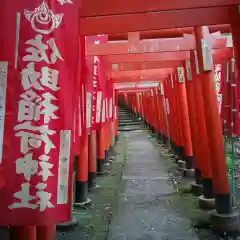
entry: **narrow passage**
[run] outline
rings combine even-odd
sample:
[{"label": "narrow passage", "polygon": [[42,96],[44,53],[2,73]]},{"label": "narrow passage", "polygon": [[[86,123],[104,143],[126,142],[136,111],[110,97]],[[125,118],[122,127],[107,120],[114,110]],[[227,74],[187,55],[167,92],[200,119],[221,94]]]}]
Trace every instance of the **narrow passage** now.
[{"label": "narrow passage", "polygon": [[118,208],[115,215],[112,220],[108,236],[108,240],[183,240],[193,240],[198,239],[188,220],[183,217],[180,210],[176,209],[172,204],[172,196],[175,192],[173,185],[167,171],[165,169],[160,157],[148,137],[148,133],[143,130],[137,130],[121,133],[125,135],[127,147],[127,158],[122,176],[122,191],[120,191]]}]

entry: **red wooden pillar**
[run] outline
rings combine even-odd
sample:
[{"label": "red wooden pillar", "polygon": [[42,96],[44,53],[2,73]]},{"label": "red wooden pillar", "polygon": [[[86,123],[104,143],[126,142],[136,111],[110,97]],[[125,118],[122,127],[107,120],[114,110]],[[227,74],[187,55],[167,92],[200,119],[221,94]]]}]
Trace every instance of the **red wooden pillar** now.
[{"label": "red wooden pillar", "polygon": [[80,106],[81,120],[80,118],[81,124],[81,137],[79,141],[79,146],[80,150],[78,155],[76,167],[75,200],[74,205],[79,206],[83,206],[89,202],[88,195],[88,133],[90,129],[88,120],[89,98],[89,94],[88,90],[89,84],[86,77],[88,72],[85,57],[85,51],[86,53],[85,44],[85,38],[81,36],[80,41],[81,54],[79,61],[79,65],[81,65],[80,77],[81,79],[80,89],[76,89],[81,92]]},{"label": "red wooden pillar", "polygon": [[146,114],[148,126],[150,130],[151,128],[151,99],[150,92],[147,92],[146,95],[146,101],[145,106],[147,114]]},{"label": "red wooden pillar", "polygon": [[196,154],[196,160],[199,164],[198,173],[202,180],[203,190],[203,196],[208,199],[212,199],[213,197],[212,171],[211,166],[210,154],[208,142],[207,132],[205,120],[204,106],[203,101],[201,84],[201,80],[198,61],[197,56],[197,51],[191,51],[190,54],[191,67],[193,88],[194,92],[195,108],[196,117],[197,135],[197,139],[201,139],[201,144],[198,143],[196,147],[198,148]]},{"label": "red wooden pillar", "polygon": [[159,138],[158,136],[160,143],[163,143],[163,136],[164,132],[163,121],[164,123],[163,114],[163,107],[162,102],[163,96],[162,87],[162,83],[159,83],[158,96],[158,107],[159,111],[158,109],[159,121],[159,127],[160,131],[159,132]]},{"label": "red wooden pillar", "polygon": [[141,116],[140,115],[140,93],[138,93],[140,92],[136,93],[136,99],[137,113],[137,117]]},{"label": "red wooden pillar", "polygon": [[165,99],[164,100],[166,116],[166,141],[165,141],[169,148],[169,141],[171,137],[171,131],[172,129],[170,116],[171,109],[170,111],[169,96],[170,96],[169,91],[169,86],[168,79],[165,79],[164,84],[164,95]]},{"label": "red wooden pillar", "polygon": [[184,155],[184,145],[182,131],[181,114],[179,105],[179,101],[177,79],[177,74],[172,74],[172,76],[173,92],[174,98],[176,118],[175,120],[176,122],[177,131],[177,135],[176,152],[178,156],[182,159],[183,159]]},{"label": "red wooden pillar", "polygon": [[81,149],[80,153],[78,157],[77,169],[76,178],[76,186],[75,201],[75,205],[79,206],[83,205],[88,202],[88,197],[87,199],[88,193],[88,134],[86,133],[82,136],[81,143]]},{"label": "red wooden pillar", "polygon": [[104,137],[104,124],[102,123],[99,130],[97,132],[97,174],[100,175],[104,173],[104,166],[105,154]]},{"label": "red wooden pillar", "polygon": [[[171,97],[171,89],[169,79],[168,77],[165,81],[166,91],[166,104],[168,116],[168,126],[169,132],[168,136],[169,144],[171,144],[173,132],[172,115]],[[171,147],[170,145],[169,147]]]},{"label": "red wooden pillar", "polygon": [[166,92],[167,92],[166,90],[166,86],[164,81],[163,81],[160,86],[161,86],[161,97],[162,95],[161,99],[162,111],[163,109],[162,113],[163,119],[163,143],[165,144],[167,143],[168,135],[169,131],[168,133],[168,115],[166,105],[166,95],[167,97]]},{"label": "red wooden pillar", "polygon": [[150,92],[147,92],[147,95],[146,100],[147,98],[146,104],[147,116],[149,128],[151,128],[151,110],[152,112],[151,99]]},{"label": "red wooden pillar", "polygon": [[210,157],[212,169],[214,191],[215,195],[216,206],[216,210],[218,214],[230,214],[232,211],[232,206],[231,199],[228,182],[226,164],[225,160],[223,139],[221,123],[219,113],[216,91],[214,72],[213,66],[211,49],[209,41],[209,36],[210,36],[208,27],[196,27],[195,29],[196,43],[199,63],[199,67],[201,76],[201,84],[205,117],[206,126],[208,139],[208,143],[210,151]]},{"label": "red wooden pillar", "polygon": [[37,229],[37,236],[36,240],[52,240],[56,238],[55,233],[56,235],[56,229],[55,225],[50,225],[48,226],[38,226]]},{"label": "red wooden pillar", "polygon": [[158,131],[157,123],[158,121],[157,114],[158,116],[157,111],[157,104],[156,97],[156,93],[155,89],[152,89],[152,93],[153,97],[152,95],[153,107],[152,115],[153,117],[153,132],[155,133],[159,132]]},{"label": "red wooden pillar", "polygon": [[137,93],[133,93],[134,105],[134,111],[136,117],[138,113],[137,108]]},{"label": "red wooden pillar", "polygon": [[195,108],[195,97],[194,90],[192,73],[191,68],[191,62],[190,60],[186,60],[184,67],[184,73],[186,81],[187,105],[188,104],[189,119],[191,132],[191,136],[193,152],[194,160],[195,178],[196,184],[201,184],[201,168],[199,154],[198,152],[199,148],[199,142],[196,116],[197,112]]},{"label": "red wooden pillar", "polygon": [[145,91],[143,94],[143,102],[144,116],[144,120],[147,127],[148,125],[148,110],[146,106],[147,104],[147,94]]},{"label": "red wooden pillar", "polygon": [[145,111],[144,98],[144,92],[142,92],[141,95],[141,101],[142,115],[142,119],[143,119],[145,124],[146,124],[145,119]]},{"label": "red wooden pillar", "polygon": [[110,120],[109,118],[106,122],[105,133],[106,142],[105,155],[105,164],[108,164],[107,160],[108,160],[110,146],[111,142],[110,129],[111,125],[110,127]]},{"label": "red wooden pillar", "polygon": [[36,235],[36,227],[34,226],[27,226],[23,227],[11,227],[10,230],[10,240],[37,240]]},{"label": "red wooden pillar", "polygon": [[169,92],[170,110],[171,108],[170,113],[171,118],[172,132],[171,143],[172,151],[175,152],[176,152],[176,148],[178,139],[178,124],[177,117],[175,96],[174,85],[173,76],[171,73],[169,80]]},{"label": "red wooden pillar", "polygon": [[[115,121],[114,126],[115,138],[115,142],[119,141],[118,140],[118,111],[117,100],[115,101],[114,110],[114,117]],[[117,96],[117,93],[116,94]]]},{"label": "red wooden pillar", "polygon": [[156,111],[156,107],[155,103],[156,101],[155,97],[156,97],[154,89],[151,89],[152,103],[152,131],[155,133],[157,131],[156,126],[156,114],[157,116]]},{"label": "red wooden pillar", "polygon": [[92,130],[91,134],[89,136],[88,143],[89,147],[88,147],[89,165],[88,180],[88,184],[89,188],[95,188],[96,186],[97,165],[96,167],[97,160],[97,144],[96,140],[97,140],[96,134],[96,130]]},{"label": "red wooden pillar", "polygon": [[104,124],[104,135],[103,133],[104,139],[103,137],[104,145],[104,163],[106,166],[107,160],[108,144],[109,139],[108,132],[108,123],[106,119],[106,122]]},{"label": "red wooden pillar", "polygon": [[189,118],[189,114],[187,100],[186,90],[184,74],[184,69],[181,65],[177,70],[178,71],[178,75],[176,83],[177,83],[178,99],[179,103],[179,107],[181,119],[181,124],[183,137],[184,145],[184,157],[183,159],[186,163],[186,169],[193,169],[193,154],[192,147],[191,134]]},{"label": "red wooden pillar", "polygon": [[175,147],[177,132],[176,118],[175,114],[175,110],[174,95],[174,90],[173,85],[172,76],[171,74],[169,80],[168,78],[169,88],[169,97],[170,111],[171,123],[172,127],[171,138],[171,151],[173,152],[175,151]]},{"label": "red wooden pillar", "polygon": [[145,121],[145,115],[144,102],[144,96],[142,92],[140,96],[142,97],[140,99],[141,103],[140,101],[141,105],[141,111],[142,115],[141,116],[144,121]]},{"label": "red wooden pillar", "polygon": [[146,92],[146,98],[145,105],[146,113],[146,117],[148,125],[148,127],[151,127],[151,109],[150,100],[150,96],[149,92]]},{"label": "red wooden pillar", "polygon": [[152,90],[150,90],[149,93],[149,105],[150,103],[149,107],[150,105],[149,110],[149,114],[150,124],[150,128],[152,131],[153,133],[154,131],[154,119],[153,115],[154,105],[154,99]]},{"label": "red wooden pillar", "polygon": [[160,142],[161,138],[161,121],[162,123],[161,115],[160,100],[160,93],[159,88],[156,88],[156,109],[157,113],[156,115],[157,123],[156,121],[157,131],[157,138]]},{"label": "red wooden pillar", "polygon": [[229,14],[231,21],[232,34],[233,40],[234,53],[236,60],[236,69],[239,77],[240,69],[240,28],[239,23],[240,19],[239,10],[239,6],[236,5],[229,8]]}]

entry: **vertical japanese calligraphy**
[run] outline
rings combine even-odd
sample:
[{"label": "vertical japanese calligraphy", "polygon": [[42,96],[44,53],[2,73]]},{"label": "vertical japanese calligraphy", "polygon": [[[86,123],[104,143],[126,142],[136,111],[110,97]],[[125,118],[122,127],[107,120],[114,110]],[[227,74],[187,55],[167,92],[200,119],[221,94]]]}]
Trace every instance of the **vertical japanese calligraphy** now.
[{"label": "vertical japanese calligraphy", "polygon": [[60,150],[59,159],[58,178],[58,189],[57,200],[57,204],[67,204],[68,202],[68,189],[69,169],[70,154],[71,138],[71,131],[65,130],[60,132]]},{"label": "vertical japanese calligraphy", "polygon": [[[0,226],[37,225],[52,224],[69,221],[71,216],[72,187],[74,111],[77,104],[75,91],[77,83],[77,78],[79,47],[79,9],[80,5],[73,0],[71,4],[62,4],[57,0],[16,1],[12,7],[6,2],[6,14],[11,17],[6,18],[9,23],[8,27],[1,23],[0,27],[4,37],[2,41],[0,69],[0,137],[3,138],[1,151],[2,155],[2,161],[1,166],[4,170],[5,184],[0,190],[2,198],[0,209]],[[70,40],[72,45],[66,47]],[[8,46],[5,50],[3,46]]]},{"label": "vertical japanese calligraphy", "polygon": [[[98,129],[99,125],[101,121],[100,114],[101,116],[102,101],[105,88],[105,84],[103,84],[104,79],[102,65],[102,57],[100,56],[95,56],[91,57],[88,57],[88,64],[91,70],[92,94],[92,103],[91,108],[92,106],[91,117],[91,123],[92,129]],[[98,35],[96,36],[90,36],[86,38],[86,44],[102,44],[106,42],[107,42],[107,36],[105,35]]]},{"label": "vertical japanese calligraphy", "polygon": [[221,91],[221,64],[217,64],[216,66],[215,64],[215,79],[216,89],[218,100],[219,112],[221,115],[222,99],[222,95],[220,89]]},{"label": "vertical japanese calligraphy", "polygon": [[[53,164],[50,158],[49,153],[56,147],[52,141],[51,136],[56,134],[56,131],[49,128],[50,123],[58,118],[57,111],[59,108],[58,100],[54,93],[59,91],[58,77],[60,72],[52,66],[58,61],[64,61],[56,45],[54,37],[44,41],[44,37],[54,31],[54,29],[59,27],[64,14],[56,15],[49,9],[47,4],[44,1],[41,6],[33,11],[25,10],[24,13],[32,28],[37,34],[32,38],[25,41],[26,48],[25,50],[26,54],[22,59],[26,64],[21,73],[21,82],[23,91],[20,95],[18,106],[18,124],[14,127],[16,137],[20,139],[20,155],[16,162],[16,173],[24,175],[25,181],[21,185],[19,191],[13,195],[16,200],[9,206],[9,209],[20,208],[22,207],[34,209],[39,208],[40,212],[50,208],[55,208],[51,201],[52,193],[47,190],[47,179],[54,176],[52,172]],[[53,21],[49,27],[44,29],[36,25],[46,20]],[[31,185],[31,178],[35,175],[40,176],[38,185]],[[40,148],[44,146],[43,150],[39,155],[35,154],[34,150]],[[31,194],[33,186],[36,188],[36,195]]]}]

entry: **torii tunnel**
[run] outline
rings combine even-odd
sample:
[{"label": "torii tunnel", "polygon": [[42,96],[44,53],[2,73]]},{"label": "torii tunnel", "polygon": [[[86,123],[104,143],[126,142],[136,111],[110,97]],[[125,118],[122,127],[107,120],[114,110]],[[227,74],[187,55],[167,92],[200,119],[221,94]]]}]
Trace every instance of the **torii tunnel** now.
[{"label": "torii tunnel", "polygon": [[130,240],[230,239],[240,235],[239,207],[240,203],[240,87],[239,83],[240,61],[240,0],[147,0],[0,0],[0,189],[0,240],[58,240],[62,239],[95,240],[107,239]]}]

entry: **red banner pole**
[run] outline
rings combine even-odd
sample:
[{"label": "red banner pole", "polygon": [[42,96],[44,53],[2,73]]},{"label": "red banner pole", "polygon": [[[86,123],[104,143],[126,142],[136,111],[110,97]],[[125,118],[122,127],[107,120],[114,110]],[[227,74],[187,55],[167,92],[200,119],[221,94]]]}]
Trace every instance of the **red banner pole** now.
[{"label": "red banner pole", "polygon": [[89,146],[88,148],[89,164],[88,182],[90,190],[98,187],[100,186],[96,185],[97,167],[97,141],[96,130],[92,130],[91,134],[89,136]]},{"label": "red banner pole", "polygon": [[88,197],[88,134],[90,130],[89,121],[89,96],[88,92],[89,86],[89,71],[85,57],[85,37],[80,36],[79,41],[79,45],[81,49],[80,56],[79,55],[80,61],[79,66],[81,70],[79,72],[81,80],[80,89],[81,96],[80,100],[81,112],[81,133],[82,131],[81,138],[79,144],[80,152],[78,156],[76,175],[75,197],[75,201],[74,205],[78,207],[82,207],[91,202],[91,201]]},{"label": "red banner pole", "polygon": [[55,225],[49,225],[47,226],[38,226],[37,229],[37,236],[36,240],[52,240],[56,238],[56,229]]},{"label": "red banner pole", "polygon": [[10,240],[37,240],[36,231],[36,227],[34,226],[30,226],[26,227],[11,227],[10,230]]}]

